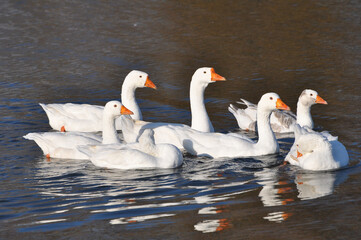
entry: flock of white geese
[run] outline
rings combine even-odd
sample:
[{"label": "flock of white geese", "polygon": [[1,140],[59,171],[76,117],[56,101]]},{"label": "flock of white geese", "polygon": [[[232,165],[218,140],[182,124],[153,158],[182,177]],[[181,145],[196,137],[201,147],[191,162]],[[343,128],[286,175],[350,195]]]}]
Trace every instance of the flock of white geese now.
[{"label": "flock of white geese", "polygon": [[[68,103],[64,104],[40,104],[48,116],[50,126],[57,131],[38,133],[29,133],[23,137],[35,141],[48,158],[64,158],[89,160],[98,167],[125,169],[174,168],[182,165],[184,151],[196,156],[205,156],[213,158],[231,158],[248,157],[279,153],[279,145],[275,136],[274,132],[295,132],[295,141],[285,159],[289,163],[308,170],[329,170],[341,168],[348,164],[349,160],[347,151],[337,138],[326,132],[317,132],[312,130],[313,124],[311,113],[311,106],[317,103],[322,104],[327,104],[316,91],[307,89],[302,92],[297,102],[297,115],[293,114],[277,93],[267,93],[262,96],[257,105],[251,103],[243,99],[239,103],[246,105],[246,109],[240,109],[231,104],[228,109],[235,117],[240,128],[258,132],[258,141],[254,141],[246,136],[238,133],[215,133],[204,104],[204,92],[209,83],[213,83],[217,81],[225,81],[225,78],[217,74],[213,68],[205,67],[196,70],[192,77],[190,85],[190,101],[192,120],[191,126],[180,124],[143,121],[141,111],[136,101],[135,92],[137,88],[149,87],[155,89],[155,85],[149,78],[147,73],[135,70],[131,71],[126,77],[123,83],[121,93],[121,101],[110,101],[104,106]],[[121,130],[124,141],[120,140],[117,130]],[[96,133],[102,131],[102,136]]]}]

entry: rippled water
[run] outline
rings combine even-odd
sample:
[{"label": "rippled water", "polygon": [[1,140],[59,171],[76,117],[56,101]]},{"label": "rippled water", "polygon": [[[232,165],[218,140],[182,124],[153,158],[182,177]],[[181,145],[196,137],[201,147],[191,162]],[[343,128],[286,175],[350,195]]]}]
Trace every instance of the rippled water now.
[{"label": "rippled water", "polygon": [[[287,239],[357,239],[359,235],[361,193],[359,185],[361,178],[360,158],[361,154],[360,132],[361,40],[360,20],[361,4],[356,1],[214,1],[19,1],[4,0],[0,4],[0,124],[1,153],[0,164],[0,238],[13,240],[15,237],[81,239],[92,237],[103,239],[112,238],[218,238]],[[281,154],[257,158],[235,159],[212,159],[187,156],[182,167],[170,170],[124,171],[97,168],[87,161],[45,159],[35,143],[22,138],[27,132],[50,131],[46,117],[38,103],[69,102],[100,104],[119,97],[121,83],[126,74],[134,68],[147,72],[158,87],[157,91],[146,89],[137,90],[137,95],[145,120],[190,123],[188,90],[191,76],[197,67],[211,66],[228,81],[209,85],[205,94],[209,115],[217,131],[238,131],[235,120],[226,108],[241,97],[256,102],[264,92],[276,91],[288,105],[295,109],[298,96],[304,88],[316,89],[330,105],[313,107],[313,116],[318,129],[325,129],[338,136],[349,151],[352,166],[339,171],[312,173],[289,166],[279,166],[293,141],[293,137],[279,136]]]}]

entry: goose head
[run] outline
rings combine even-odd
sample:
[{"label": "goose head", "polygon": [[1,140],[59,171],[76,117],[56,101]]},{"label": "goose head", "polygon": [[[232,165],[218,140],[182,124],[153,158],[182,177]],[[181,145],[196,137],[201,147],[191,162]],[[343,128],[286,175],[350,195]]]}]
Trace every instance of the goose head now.
[{"label": "goose head", "polygon": [[328,104],[325,100],[320,97],[316,91],[309,89],[305,89],[301,94],[299,98],[299,102],[306,106],[311,106],[317,103],[322,104]]},{"label": "goose head", "polygon": [[133,88],[140,88],[147,87],[155,89],[157,89],[156,85],[151,81],[147,73],[140,71],[136,70],[132,70],[126,77],[124,81],[124,83],[131,85],[133,85]]},{"label": "goose head", "polygon": [[297,159],[308,155],[313,153],[314,152],[318,149],[325,148],[330,148],[330,144],[325,138],[318,134],[314,134],[310,133],[312,134],[306,134],[302,135],[298,138],[296,142],[297,152]]},{"label": "goose head", "polygon": [[258,108],[264,110],[264,111],[268,111],[270,112],[277,109],[284,110],[290,110],[290,109],[281,99],[278,94],[274,93],[265,93],[261,98],[258,104]]},{"label": "goose head", "polygon": [[112,100],[114,101],[110,101],[105,105],[104,109],[104,113],[107,115],[115,118],[120,116],[121,115],[131,115],[134,113],[131,111],[119,102],[120,101]]},{"label": "goose head", "polygon": [[205,86],[206,86],[210,83],[212,83],[218,81],[225,81],[226,79],[218,74],[217,74],[213,68],[209,67],[203,67],[196,70],[192,77],[192,82],[196,82]]}]

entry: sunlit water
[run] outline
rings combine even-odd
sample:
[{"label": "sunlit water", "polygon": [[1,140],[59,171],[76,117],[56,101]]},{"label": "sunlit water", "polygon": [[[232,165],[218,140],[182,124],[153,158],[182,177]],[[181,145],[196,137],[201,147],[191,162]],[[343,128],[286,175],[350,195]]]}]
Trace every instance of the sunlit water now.
[{"label": "sunlit water", "polygon": [[[204,237],[272,239],[356,239],[360,236],[361,170],[359,162],[361,154],[360,134],[361,40],[360,20],[361,4],[353,0],[346,4],[336,1],[244,1],[240,2],[210,1],[115,1],[111,3],[100,1],[1,1],[0,6],[0,124],[1,153],[0,164],[0,238],[13,239],[18,236],[73,239],[94,238],[171,238]],[[281,164],[293,141],[292,136],[278,135],[281,150],[279,154],[257,158],[221,159],[196,158],[186,155],[183,167],[171,170],[124,171],[97,168],[87,161],[46,159],[35,143],[22,138],[27,132],[50,131],[45,114],[37,103],[68,102],[102,104],[111,99],[119,99],[120,86],[126,74],[133,69],[146,71],[159,90],[141,89],[136,92],[145,120],[190,123],[189,102],[189,82],[193,72],[201,66],[213,66],[218,73],[227,78],[226,82],[210,84],[205,94],[209,115],[217,131],[226,132],[238,132],[235,120],[226,108],[241,97],[256,102],[264,92],[275,91],[294,111],[298,96],[304,88],[315,89],[330,104],[326,106],[313,106],[313,116],[318,130],[325,129],[338,136],[348,150],[351,161],[350,167],[338,171],[314,173]],[[255,138],[253,133],[243,133]]]}]

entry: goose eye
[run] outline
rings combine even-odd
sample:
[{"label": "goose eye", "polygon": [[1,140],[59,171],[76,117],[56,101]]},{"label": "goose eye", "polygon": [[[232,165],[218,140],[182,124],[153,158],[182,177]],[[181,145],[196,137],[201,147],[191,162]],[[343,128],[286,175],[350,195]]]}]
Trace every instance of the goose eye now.
[{"label": "goose eye", "polygon": [[116,109],[117,105],[117,104],[115,104],[114,106]]},{"label": "goose eye", "polygon": [[140,75],[139,78],[142,78],[142,75]]},{"label": "goose eye", "polygon": [[204,74],[206,74],[206,71],[204,71]]},{"label": "goose eye", "polygon": [[273,100],[273,97],[270,97],[270,100]]},{"label": "goose eye", "polygon": [[310,95],[311,96],[313,96],[312,92]]},{"label": "goose eye", "polygon": [[296,146],[299,147],[298,143]]}]

